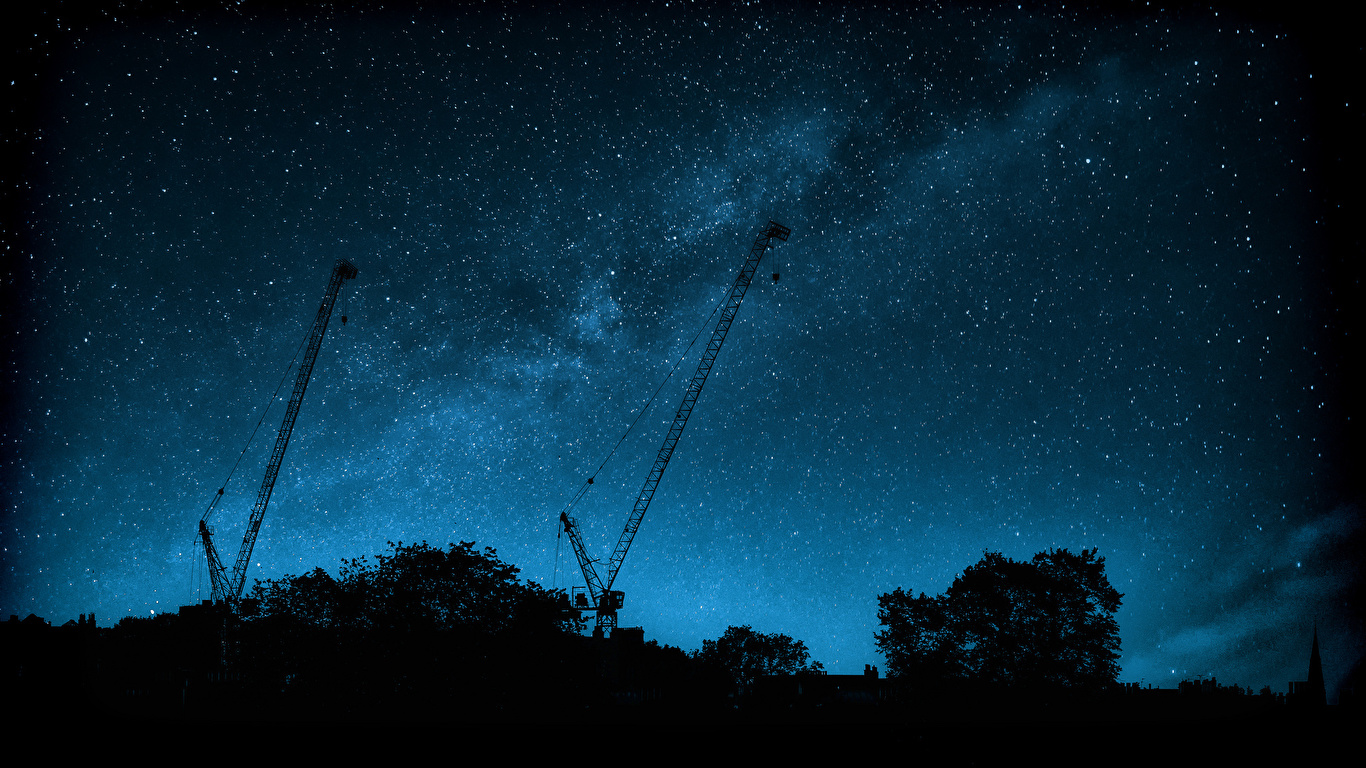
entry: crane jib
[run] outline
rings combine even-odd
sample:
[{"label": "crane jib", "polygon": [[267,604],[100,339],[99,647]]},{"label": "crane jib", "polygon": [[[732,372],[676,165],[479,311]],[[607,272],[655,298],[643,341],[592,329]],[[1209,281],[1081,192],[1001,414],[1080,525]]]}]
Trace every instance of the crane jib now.
[{"label": "crane jib", "polygon": [[724,301],[723,310],[666,436],[633,507],[620,538],[608,562],[605,580],[601,580],[585,551],[574,519],[562,514],[561,520],[574,548],[596,608],[596,632],[616,628],[616,613],[622,602],[622,593],[611,588],[670,460],[723,343],[766,250],[772,247],[772,240],[786,241],[791,233],[790,229],[770,220],[763,232],[757,237],[747,258]]},{"label": "crane jib", "polygon": [[252,552],[281,467],[286,450],[340,289],[345,280],[354,279],[358,273],[356,267],[346,259],[337,259],[323,301],[318,310],[308,336],[305,356],[300,366],[279,432],[255,503],[252,510],[242,544],[230,576],[226,571],[211,540],[212,530],[201,519],[200,532],[208,560],[213,600],[236,604],[241,597]]}]

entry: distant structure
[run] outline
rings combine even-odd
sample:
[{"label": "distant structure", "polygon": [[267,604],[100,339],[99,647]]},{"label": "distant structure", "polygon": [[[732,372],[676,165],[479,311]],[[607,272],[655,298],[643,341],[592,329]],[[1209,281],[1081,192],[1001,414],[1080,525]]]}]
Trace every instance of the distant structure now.
[{"label": "distant structure", "polygon": [[1317,633],[1317,627],[1314,631],[1309,664],[1308,679],[1304,681],[1289,681],[1289,688],[1288,699],[1294,705],[1307,708],[1320,707],[1326,707],[1326,692],[1322,669]]}]

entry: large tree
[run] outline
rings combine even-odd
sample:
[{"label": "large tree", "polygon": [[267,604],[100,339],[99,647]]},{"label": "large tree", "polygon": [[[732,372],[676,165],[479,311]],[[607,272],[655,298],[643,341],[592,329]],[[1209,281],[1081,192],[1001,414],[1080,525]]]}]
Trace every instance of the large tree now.
[{"label": "large tree", "polygon": [[732,683],[741,689],[752,685],[759,676],[793,674],[800,671],[818,671],[824,669],[819,662],[810,663],[810,654],[804,643],[783,634],[768,634],[754,631],[749,625],[728,627],[718,640],[704,640],[702,649],[694,655],[701,662],[723,669]]},{"label": "large tree", "polygon": [[966,569],[943,595],[914,597],[900,589],[880,596],[878,617],[883,628],[876,636],[877,647],[886,657],[888,675],[926,684],[967,681],[1021,688],[1092,689],[1114,682],[1118,672],[1120,640],[1114,615],[1123,596],[1109,584],[1104,572],[1104,559],[1093,549],[1074,554],[1063,548],[1039,553],[1028,562],[1018,562],[989,551],[978,563]]},{"label": "large tree", "polygon": [[471,542],[456,543],[444,550],[424,543],[408,545],[391,543],[392,552],[377,555],[374,563],[354,559],[344,564],[337,579],[321,569],[299,576],[256,582],[252,592],[255,616],[287,618],[317,628],[371,632],[475,630],[494,636],[513,629],[519,632],[572,631],[578,628],[561,606],[562,596],[519,579],[517,567],[499,560],[494,549],[477,550]]},{"label": "large tree", "polygon": [[518,579],[518,568],[499,559],[493,550],[462,542],[444,549],[423,544],[396,544],[373,560],[345,562],[336,578],[323,570],[256,583],[241,634],[241,666],[262,680],[277,680],[290,701],[333,707],[345,716],[395,716],[404,712],[466,712],[538,705],[574,694],[578,670],[592,668],[579,651],[578,622],[568,610],[564,595]]}]

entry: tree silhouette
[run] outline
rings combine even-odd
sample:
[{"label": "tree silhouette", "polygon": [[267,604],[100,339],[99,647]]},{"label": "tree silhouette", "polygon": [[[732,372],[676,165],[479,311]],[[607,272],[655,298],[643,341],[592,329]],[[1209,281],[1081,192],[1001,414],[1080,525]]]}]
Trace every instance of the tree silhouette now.
[{"label": "tree silhouette", "polygon": [[1110,585],[1104,573],[1104,559],[1093,549],[1074,554],[1062,548],[1040,553],[1027,562],[1017,562],[991,551],[963,573],[941,597],[911,596],[900,589],[879,597],[879,620],[884,629],[876,634],[876,645],[886,658],[888,675],[924,684],[969,681],[1027,689],[1094,689],[1116,681],[1120,642],[1114,616],[1123,596]]},{"label": "tree silhouette", "polygon": [[256,582],[252,592],[258,618],[285,617],[311,627],[355,631],[432,631],[473,630],[496,636],[517,628],[520,632],[573,631],[577,627],[562,608],[560,595],[518,578],[519,569],[498,559],[493,549],[476,550],[470,541],[451,545],[446,551],[424,543],[408,545],[389,543],[394,551],[377,555],[375,564],[354,559],[344,563],[336,580],[320,568],[303,575]]},{"label": "tree silhouette", "polygon": [[702,649],[694,655],[702,663],[722,668],[734,685],[743,689],[751,686],[759,676],[793,674],[800,671],[819,671],[823,669],[819,661],[809,664],[810,654],[804,643],[782,634],[768,634],[756,632],[749,625],[728,627],[718,640],[704,640]]},{"label": "tree silhouette", "polygon": [[390,543],[391,550],[370,560],[346,561],[335,578],[322,570],[255,583],[243,629],[244,666],[265,679],[282,680],[282,690],[299,701],[343,707],[345,713],[370,715],[406,711],[490,711],[532,700],[549,700],[548,681],[567,677],[561,672],[590,666],[576,656],[579,622],[566,608],[564,595],[518,579],[519,569],[498,559],[494,550],[463,542],[443,550],[424,543],[408,545]]}]

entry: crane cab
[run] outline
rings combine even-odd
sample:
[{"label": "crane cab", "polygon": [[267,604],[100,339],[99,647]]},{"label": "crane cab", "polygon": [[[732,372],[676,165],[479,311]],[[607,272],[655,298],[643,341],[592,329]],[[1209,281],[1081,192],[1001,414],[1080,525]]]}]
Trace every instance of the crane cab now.
[{"label": "crane cab", "polygon": [[624,603],[624,592],[617,590],[605,590],[599,600],[594,601],[590,592],[586,587],[572,587],[571,603],[573,608],[581,610],[596,610],[600,612],[612,613],[620,609]]}]

